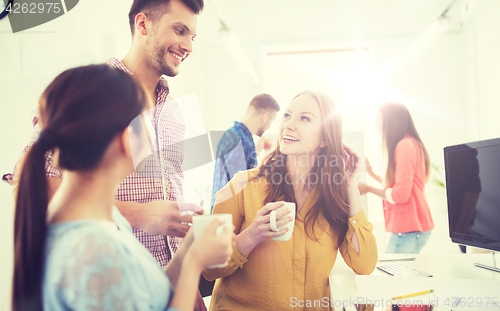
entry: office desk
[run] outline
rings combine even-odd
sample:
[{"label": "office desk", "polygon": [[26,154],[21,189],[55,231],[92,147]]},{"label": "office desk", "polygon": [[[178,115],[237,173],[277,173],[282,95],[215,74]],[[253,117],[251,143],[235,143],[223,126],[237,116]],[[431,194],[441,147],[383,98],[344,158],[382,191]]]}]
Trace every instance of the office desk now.
[{"label": "office desk", "polygon": [[[473,266],[477,262],[493,266],[493,254],[453,254],[445,255],[419,254],[410,256],[417,257],[414,261],[398,261],[416,269],[432,274],[434,278],[423,278],[429,280],[417,280],[424,282],[441,282],[439,288],[443,289],[443,284],[449,284],[449,291],[446,295],[454,292],[453,286],[465,287],[464,284],[473,285],[473,289],[463,288],[454,291],[463,297],[464,292],[470,293],[468,302],[453,296],[448,302],[442,299],[445,290],[431,294],[417,297],[424,301],[433,301],[438,300],[434,310],[491,310],[500,311],[500,273]],[[382,299],[390,300],[390,293],[384,293],[384,284],[380,285],[373,293],[360,292],[357,287],[356,280],[356,275],[341,259],[336,261],[329,278],[330,298],[335,306],[335,311],[342,310],[341,304],[345,305],[347,310],[353,310],[353,302]],[[398,283],[397,278],[376,269],[368,278],[382,283]],[[376,266],[389,264],[395,261],[379,261]],[[470,299],[479,299],[478,303],[481,307],[470,303]],[[491,300],[486,307],[486,297],[479,296],[497,297]],[[452,306],[453,303],[458,303],[458,307]],[[498,264],[500,255],[496,254]],[[496,299],[497,305],[491,302]],[[398,278],[402,281],[409,279]],[[375,309],[386,310],[381,307]],[[401,287],[407,286],[403,283]],[[391,301],[394,305],[396,301]],[[407,293],[409,294],[417,291]]]}]

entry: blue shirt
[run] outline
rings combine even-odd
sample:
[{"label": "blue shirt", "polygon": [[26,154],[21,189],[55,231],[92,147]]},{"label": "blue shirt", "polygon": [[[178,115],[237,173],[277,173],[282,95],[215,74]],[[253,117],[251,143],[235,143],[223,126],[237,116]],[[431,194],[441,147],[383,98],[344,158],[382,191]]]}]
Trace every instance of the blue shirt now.
[{"label": "blue shirt", "polygon": [[43,278],[43,302],[44,310],[53,310],[57,311],[68,310],[175,310],[167,308],[173,295],[172,287],[164,271],[148,251],[134,236],[130,224],[114,206],[113,211],[114,223],[107,221],[83,220],[70,221],[49,226],[47,230],[47,236],[45,250],[45,262]]},{"label": "blue shirt", "polygon": [[257,159],[255,147],[252,134],[244,124],[235,121],[234,126],[225,132],[217,146],[212,195],[212,209],[215,202],[215,194],[228,183],[237,172],[255,168],[257,165]]}]

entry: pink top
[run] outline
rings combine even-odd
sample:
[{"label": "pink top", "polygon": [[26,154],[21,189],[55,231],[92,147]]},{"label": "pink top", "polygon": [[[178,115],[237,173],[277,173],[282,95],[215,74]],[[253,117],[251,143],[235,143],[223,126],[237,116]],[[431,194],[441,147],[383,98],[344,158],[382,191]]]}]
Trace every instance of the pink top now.
[{"label": "pink top", "polygon": [[407,134],[397,145],[395,149],[395,182],[391,187],[387,188],[385,194],[387,199],[383,201],[386,231],[393,233],[403,233],[417,231],[424,232],[434,229],[434,224],[425,195],[426,172],[424,155],[420,148],[419,144],[415,139]]}]

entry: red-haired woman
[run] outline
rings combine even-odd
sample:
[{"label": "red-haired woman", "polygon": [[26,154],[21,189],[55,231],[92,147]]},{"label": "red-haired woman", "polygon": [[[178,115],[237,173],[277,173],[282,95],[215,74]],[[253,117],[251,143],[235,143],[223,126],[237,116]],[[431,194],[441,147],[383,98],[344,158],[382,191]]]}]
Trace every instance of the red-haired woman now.
[{"label": "red-haired woman", "polygon": [[[332,305],[329,301],[328,277],[336,260],[338,250],[346,263],[358,274],[369,274],[374,270],[377,259],[377,249],[371,226],[362,210],[359,191],[354,180],[357,173],[355,161],[351,161],[344,169],[345,152],[353,152],[343,146],[341,117],[333,101],[325,95],[315,92],[307,91],[299,94],[290,103],[280,124],[277,147],[264,161],[259,168],[236,174],[230,183],[217,193],[213,213],[232,213],[236,231],[236,245],[229,265],[225,268],[203,271],[204,276],[208,279],[220,278],[216,282],[210,306],[210,310],[287,310],[293,307],[297,310],[308,309],[327,309]],[[296,215],[287,217],[290,210],[277,211],[277,217],[277,228],[296,218],[291,239],[287,241],[276,241],[270,238],[285,234],[287,230],[271,231],[270,212],[284,205],[283,201],[296,203]]]},{"label": "red-haired woman", "polygon": [[386,174],[384,179],[374,173],[367,160],[367,173],[385,186],[381,189],[359,183],[360,194],[373,193],[383,199],[386,231],[392,233],[386,253],[419,253],[427,242],[434,225],[425,195],[425,187],[430,171],[430,162],[428,153],[418,134],[408,109],[401,103],[388,103],[383,105],[378,109],[377,122],[377,128],[382,134],[384,147],[388,161]]}]

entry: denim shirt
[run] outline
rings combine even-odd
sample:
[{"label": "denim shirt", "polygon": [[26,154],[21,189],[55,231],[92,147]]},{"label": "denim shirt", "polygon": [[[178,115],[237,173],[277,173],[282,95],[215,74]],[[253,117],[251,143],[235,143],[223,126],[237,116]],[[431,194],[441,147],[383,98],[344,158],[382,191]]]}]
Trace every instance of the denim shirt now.
[{"label": "denim shirt", "polygon": [[255,168],[257,165],[257,159],[255,147],[252,134],[244,124],[235,121],[233,127],[226,131],[217,145],[216,160],[213,183],[212,198],[212,209],[215,202],[215,194],[226,185],[237,172]]}]

